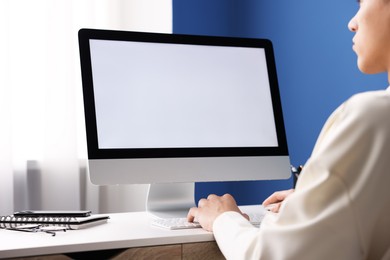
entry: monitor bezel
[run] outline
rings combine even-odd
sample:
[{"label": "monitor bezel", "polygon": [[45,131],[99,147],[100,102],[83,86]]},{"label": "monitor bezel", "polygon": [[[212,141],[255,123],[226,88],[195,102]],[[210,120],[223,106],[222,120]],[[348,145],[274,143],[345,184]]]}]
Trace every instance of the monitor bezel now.
[{"label": "monitor bezel", "polygon": [[[193,35],[173,34],[141,32],[93,29],[79,29],[79,44],[84,105],[88,158],[91,159],[120,159],[163,158],[220,157],[241,157],[264,156],[288,156],[288,150],[281,102],[272,42],[268,39],[248,38]],[[221,46],[242,47],[263,48],[265,52],[271,95],[278,145],[274,147],[218,147],[196,148],[141,148],[119,149],[103,149],[99,148],[98,141],[96,117],[90,48],[90,40],[105,40],[126,41],[149,42],[172,44],[187,44]]]}]

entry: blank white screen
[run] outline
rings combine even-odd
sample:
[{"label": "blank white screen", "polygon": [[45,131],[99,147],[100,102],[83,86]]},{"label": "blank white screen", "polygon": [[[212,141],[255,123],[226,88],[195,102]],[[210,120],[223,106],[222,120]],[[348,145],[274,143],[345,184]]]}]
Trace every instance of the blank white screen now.
[{"label": "blank white screen", "polygon": [[252,48],[153,43],[100,40],[90,40],[92,67],[99,148],[167,148],[210,147],[274,147],[278,145],[264,49]]}]

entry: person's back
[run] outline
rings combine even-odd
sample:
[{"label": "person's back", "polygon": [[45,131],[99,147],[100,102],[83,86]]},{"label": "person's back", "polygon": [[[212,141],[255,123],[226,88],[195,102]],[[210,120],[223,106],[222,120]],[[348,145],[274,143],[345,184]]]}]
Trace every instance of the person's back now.
[{"label": "person's back", "polygon": [[[390,259],[390,172],[390,88],[386,91],[378,91],[365,93],[357,95],[349,100],[345,106],[346,113],[350,112],[350,116],[355,116],[357,125],[352,127],[354,136],[348,138],[352,142],[350,150],[353,151],[353,155],[346,155],[346,157],[341,159],[345,160],[345,164],[336,169],[345,183],[351,202],[351,206],[354,211],[355,219],[351,219],[351,222],[355,222],[358,233],[361,240],[363,255],[368,259]],[[357,158],[350,158],[357,154],[362,154]],[[343,176],[343,172],[349,174],[349,176]],[[351,160],[350,166],[347,160]]]},{"label": "person's back", "polygon": [[213,226],[215,236],[222,251],[228,258],[237,259],[384,259],[390,259],[390,189],[388,185],[390,181],[390,159],[390,106],[390,87],[389,90],[369,92],[356,95],[340,106],[330,117],[322,130],[312,154],[301,173],[294,193],[288,196],[283,203],[279,213],[266,216],[259,230],[250,230],[250,225],[246,225],[243,217],[235,212],[226,212],[216,219]]},{"label": "person's back", "polygon": [[[390,189],[388,185],[390,181],[389,171],[390,167],[390,89],[383,91],[375,91],[355,95],[336,110],[326,123],[309,160],[306,164],[297,185],[295,193],[285,202],[286,206],[295,207],[299,204],[298,214],[305,212],[312,214],[309,218],[313,223],[320,226],[316,242],[331,244],[341,244],[345,252],[351,250],[359,254],[358,248],[360,247],[361,253],[359,259],[381,259],[390,248]],[[333,242],[322,241],[321,235],[324,236],[330,230],[334,233]],[[282,216],[283,210],[282,208],[280,218],[290,219],[292,216]],[[297,195],[305,200],[295,199]],[[321,229],[329,229],[322,234]]]}]

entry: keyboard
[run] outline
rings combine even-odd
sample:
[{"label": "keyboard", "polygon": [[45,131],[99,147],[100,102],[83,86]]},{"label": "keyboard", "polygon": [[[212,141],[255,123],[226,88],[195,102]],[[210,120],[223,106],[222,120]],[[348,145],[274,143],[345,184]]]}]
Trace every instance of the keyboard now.
[{"label": "keyboard", "polygon": [[262,214],[258,213],[247,213],[247,216],[248,214],[250,220],[249,220],[251,224],[257,227],[259,227],[265,215],[266,214],[260,213]]},{"label": "keyboard", "polygon": [[201,225],[197,222],[189,222],[188,223],[187,218],[159,218],[157,219],[153,219],[152,221],[152,225],[168,229],[173,230],[182,229],[201,228]]},{"label": "keyboard", "polygon": [[[188,222],[186,218],[160,218],[156,219],[153,219],[151,223],[154,226],[160,227],[171,230],[186,229],[201,228],[201,225],[197,222]],[[257,227],[259,227],[264,216],[264,214],[254,213],[249,213],[250,220],[251,224]]]}]

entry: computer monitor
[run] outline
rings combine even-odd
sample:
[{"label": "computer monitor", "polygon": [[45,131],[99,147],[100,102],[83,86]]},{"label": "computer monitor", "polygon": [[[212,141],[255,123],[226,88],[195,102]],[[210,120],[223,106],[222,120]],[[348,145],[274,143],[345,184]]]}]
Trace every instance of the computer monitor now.
[{"label": "computer monitor", "polygon": [[291,173],[272,44],[269,40],[261,39],[184,35],[88,29],[80,29],[79,40],[85,115],[89,173],[91,181],[99,185],[132,184],[150,184],[147,206],[148,211],[161,217],[185,216],[189,208],[194,205],[194,182],[286,179],[290,177]]}]

